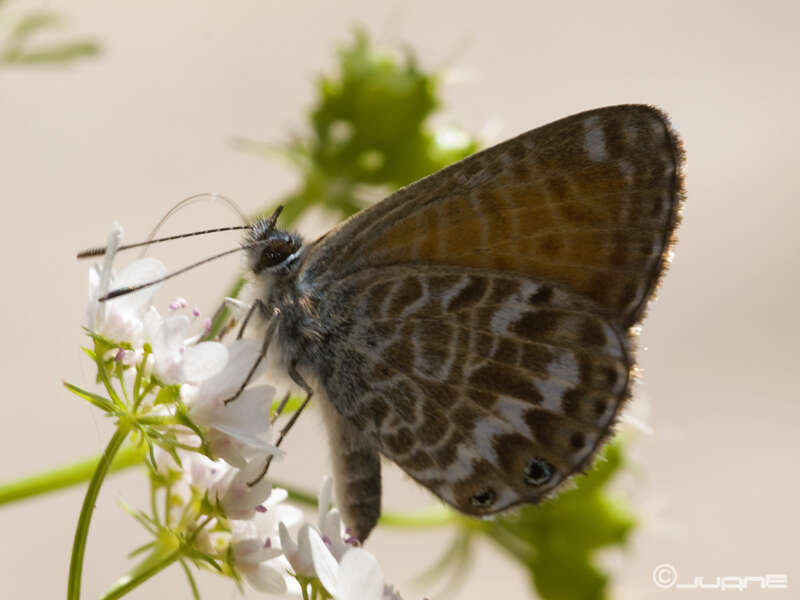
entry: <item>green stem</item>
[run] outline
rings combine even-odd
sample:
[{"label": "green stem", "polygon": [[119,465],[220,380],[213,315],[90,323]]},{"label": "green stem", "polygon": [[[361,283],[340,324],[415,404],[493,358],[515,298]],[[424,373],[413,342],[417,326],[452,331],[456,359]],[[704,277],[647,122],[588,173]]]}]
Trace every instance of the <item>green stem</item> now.
[{"label": "green stem", "polygon": [[[89,480],[99,464],[101,457],[94,457],[5,484],[0,485],[0,505],[53,491]],[[459,518],[455,513],[439,506],[414,513],[396,513],[386,512],[381,516],[380,524],[388,527],[405,528],[421,528],[454,524]],[[141,464],[145,453],[136,446],[126,446],[118,452],[108,472],[113,472]],[[292,501],[311,507],[317,507],[317,499],[314,494],[277,481],[273,481],[274,486],[286,489]]]},{"label": "green stem", "polygon": [[384,511],[379,520],[379,524],[385,526],[399,528],[424,528],[449,525],[459,522],[464,519],[443,505],[436,505],[427,509],[421,510],[414,513],[396,513]]},{"label": "green stem", "polygon": [[[384,526],[400,528],[425,528],[435,526],[443,526],[453,524],[459,520],[460,516],[445,507],[437,505],[427,509],[413,513],[393,513],[384,511],[380,518],[379,523]],[[294,488],[290,485],[273,480],[273,487],[287,489],[289,500],[312,507],[317,507],[317,498],[312,493]]]},{"label": "green stem", "polygon": [[192,597],[196,600],[200,600],[200,595],[196,580],[188,566],[184,560],[180,560],[180,564],[183,569],[191,588],[192,593]]},{"label": "green stem", "polygon": [[182,557],[183,553],[182,546],[153,561],[144,568],[138,571],[133,575],[125,575],[100,597],[100,600],[113,600],[121,597],[144,582],[169,566]]},{"label": "green stem", "polygon": [[[102,457],[95,456],[80,461],[0,485],[0,505],[51,492],[67,487],[79,484],[89,480],[98,467]],[[144,454],[140,449],[134,446],[126,446],[120,450],[114,459],[108,471],[113,472],[141,464]]]},{"label": "green stem", "polygon": [[83,565],[84,558],[90,522],[101,486],[113,462],[114,457],[122,445],[130,430],[128,424],[120,423],[104,452],[90,481],[81,510],[76,530],[70,564],[67,594],[68,600],[79,600]]}]

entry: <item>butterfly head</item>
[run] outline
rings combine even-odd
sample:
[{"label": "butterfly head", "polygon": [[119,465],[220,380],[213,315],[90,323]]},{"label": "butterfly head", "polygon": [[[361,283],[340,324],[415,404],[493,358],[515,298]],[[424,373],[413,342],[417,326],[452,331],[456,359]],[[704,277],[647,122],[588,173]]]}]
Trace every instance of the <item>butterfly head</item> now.
[{"label": "butterfly head", "polygon": [[298,256],[302,246],[302,241],[299,236],[280,230],[275,227],[276,214],[272,217],[259,219],[251,227],[243,243],[248,265],[254,274],[276,273],[288,269]]}]

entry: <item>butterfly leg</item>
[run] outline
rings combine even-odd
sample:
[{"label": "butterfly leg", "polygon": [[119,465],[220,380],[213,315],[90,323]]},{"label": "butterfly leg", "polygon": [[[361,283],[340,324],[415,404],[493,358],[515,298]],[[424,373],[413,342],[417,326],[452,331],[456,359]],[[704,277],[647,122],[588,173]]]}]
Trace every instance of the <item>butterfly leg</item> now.
[{"label": "butterfly leg", "polygon": [[[224,401],[225,405],[237,399],[241,394],[252,378],[256,370],[266,355],[271,340],[278,323],[278,314],[276,310],[271,319],[265,335],[261,350],[258,357],[254,363],[246,377],[235,394]],[[247,316],[243,322],[237,339],[240,339],[248,322],[256,307],[260,306],[264,311],[264,305],[259,299],[250,309]]]},{"label": "butterfly leg", "polygon": [[257,309],[263,314],[267,314],[267,308],[263,301],[257,298],[250,307],[244,319],[237,335],[237,340],[242,338],[244,334],[248,324],[252,316]]},{"label": "butterfly leg", "polygon": [[271,425],[273,425],[282,413],[290,397],[290,392],[287,392],[276,409],[274,414],[271,419]]},{"label": "butterfly leg", "polygon": [[[279,448],[287,434],[296,422],[303,411],[310,401],[313,394],[313,390],[307,382],[302,377],[296,369],[296,364],[291,364],[288,371],[290,376],[297,385],[301,387],[306,393],[306,397],[301,405],[292,415],[290,419],[280,432],[277,440],[274,445]],[[259,482],[267,473],[272,461],[273,455],[267,457],[264,468],[258,476],[252,481],[247,483],[250,487]],[[288,393],[279,407],[279,411],[276,415],[283,410],[288,399]]]},{"label": "butterfly leg", "polygon": [[[288,372],[293,381],[306,392],[306,397],[301,405],[292,415],[290,419],[287,423],[281,430],[275,446],[280,446],[285,436],[293,426],[313,396],[313,390],[307,382],[302,377],[296,369],[296,364],[290,364]],[[286,401],[282,402],[281,410]]]}]

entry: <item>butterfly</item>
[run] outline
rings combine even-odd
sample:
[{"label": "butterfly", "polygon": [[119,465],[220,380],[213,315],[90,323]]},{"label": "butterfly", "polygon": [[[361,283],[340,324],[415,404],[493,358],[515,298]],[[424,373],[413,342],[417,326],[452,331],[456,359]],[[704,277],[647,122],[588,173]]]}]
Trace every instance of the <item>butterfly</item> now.
[{"label": "butterfly", "polygon": [[634,363],[634,332],[668,262],[683,198],[681,143],[663,112],[645,105],[623,105],[588,111],[545,125],[476,154],[400,190],[345,221],[312,244],[275,227],[275,218],[260,220],[251,227],[243,245],[282,364],[292,378],[321,404],[331,446],[338,502],[344,521],[362,541],[369,535],[381,512],[381,454],[395,463],[417,482],[461,513],[484,517],[522,503],[536,503],[588,466],[608,437],[630,393]]}]

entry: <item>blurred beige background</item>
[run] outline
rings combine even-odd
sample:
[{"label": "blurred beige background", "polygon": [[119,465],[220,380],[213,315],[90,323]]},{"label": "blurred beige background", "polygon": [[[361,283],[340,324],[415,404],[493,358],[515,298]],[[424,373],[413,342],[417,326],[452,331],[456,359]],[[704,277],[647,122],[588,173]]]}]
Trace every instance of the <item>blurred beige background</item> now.
[{"label": "blurred beige background", "polygon": [[[653,436],[638,436],[632,450],[636,465],[619,484],[642,519],[630,548],[602,559],[615,568],[615,598],[715,598],[721,593],[656,589],[650,575],[658,563],[673,563],[682,578],[788,573],[790,590],[744,593],[749,597],[788,598],[800,595],[800,518],[798,514],[798,366],[800,266],[798,182],[798,29],[800,6],[797,2],[603,2],[568,10],[547,2],[265,2],[19,2],[9,4],[8,13],[43,7],[67,12],[73,33],[93,34],[105,47],[104,56],[63,70],[29,68],[0,71],[0,175],[4,227],[0,242],[4,291],[2,328],[1,479],[10,479],[99,452],[109,436],[109,423],[61,387],[64,379],[89,386],[93,372],[80,350],[88,265],[74,261],[75,250],[103,242],[114,218],[125,226],[128,240],[143,238],[167,209],[191,193],[214,190],[232,196],[248,213],[278,197],[295,183],[287,167],[232,151],[227,140],[235,134],[276,142],[302,126],[302,113],[311,103],[314,75],[331,66],[333,45],[349,40],[351,25],[361,22],[382,43],[411,43],[427,66],[450,67],[468,76],[445,87],[447,106],[439,119],[502,138],[591,107],[630,102],[655,103],[668,110],[684,139],[688,155],[688,199],[673,266],[644,326],[640,359],[645,378],[637,393],[646,400]],[[83,491],[74,489],[0,509],[0,595],[10,598],[63,598],[71,541]],[[118,499],[143,507],[147,482],[139,471],[113,477],[101,495],[88,547],[85,598],[95,597],[127,567],[125,553],[147,538],[118,505]],[[411,580],[441,552],[450,537],[447,532],[400,532],[382,529],[368,543],[407,600],[435,595],[439,587],[416,587]],[[455,598],[527,598],[526,574],[486,545],[479,548],[467,581]],[[328,460],[318,415],[311,414],[288,440],[289,457],[273,473],[316,490]],[[177,290],[207,311],[240,264],[232,257],[183,278],[159,296],[165,304]],[[425,505],[429,497],[392,467],[387,469],[386,505],[399,510]],[[234,215],[214,205],[201,205],[174,218],[165,231],[175,232],[235,222]],[[175,268],[236,242],[233,236],[180,243],[158,253]],[[130,597],[191,597],[178,568],[158,576]],[[230,581],[202,576],[204,598],[237,598]]]}]

